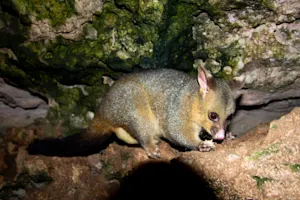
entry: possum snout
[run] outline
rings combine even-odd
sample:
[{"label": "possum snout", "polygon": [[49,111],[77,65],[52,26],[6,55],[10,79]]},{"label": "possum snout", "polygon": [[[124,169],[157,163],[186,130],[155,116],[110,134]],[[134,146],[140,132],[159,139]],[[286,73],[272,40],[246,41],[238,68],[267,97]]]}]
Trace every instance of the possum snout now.
[{"label": "possum snout", "polygon": [[212,130],[210,131],[213,138],[213,139],[218,140],[223,140],[225,137],[225,132],[223,128],[219,128],[218,126],[214,126],[210,129]]}]

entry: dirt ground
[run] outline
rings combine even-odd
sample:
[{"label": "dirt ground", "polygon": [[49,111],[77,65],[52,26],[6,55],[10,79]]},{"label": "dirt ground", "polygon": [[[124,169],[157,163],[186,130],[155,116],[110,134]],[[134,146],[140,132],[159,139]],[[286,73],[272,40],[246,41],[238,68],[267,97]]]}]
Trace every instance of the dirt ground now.
[{"label": "dirt ground", "polygon": [[0,153],[0,199],[54,200],[118,199],[169,198],[181,198],[190,199],[196,195],[197,199],[258,199],[286,199],[293,200],[300,199],[300,192],[298,188],[300,184],[300,108],[295,108],[294,110],[269,124],[262,124],[256,128],[237,139],[225,141],[217,146],[216,150],[210,152],[180,151],[171,147],[165,141],[160,144],[162,155],[162,159],[149,159],[141,147],[130,147],[114,143],[110,144],[108,148],[99,153],[84,157],[52,157],[27,155],[26,146],[33,138],[43,135],[43,130],[35,128],[14,128],[9,130],[6,138],[2,139]]}]

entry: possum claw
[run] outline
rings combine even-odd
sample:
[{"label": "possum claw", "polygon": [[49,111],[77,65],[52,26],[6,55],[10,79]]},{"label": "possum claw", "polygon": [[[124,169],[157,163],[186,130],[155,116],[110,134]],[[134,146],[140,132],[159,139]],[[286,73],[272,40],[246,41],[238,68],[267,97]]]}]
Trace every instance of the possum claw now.
[{"label": "possum claw", "polygon": [[235,136],[231,133],[233,132],[227,132],[225,138],[225,140],[234,140],[235,138]]},{"label": "possum claw", "polygon": [[199,151],[202,152],[207,152],[212,150],[216,150],[214,149],[216,148],[212,140],[204,140],[206,141],[202,141],[199,146]]},{"label": "possum claw", "polygon": [[146,148],[145,147],[146,154],[147,154],[149,158],[158,158],[162,157],[160,155],[160,151],[158,147],[159,146],[154,146],[156,147],[148,148],[150,147]]}]

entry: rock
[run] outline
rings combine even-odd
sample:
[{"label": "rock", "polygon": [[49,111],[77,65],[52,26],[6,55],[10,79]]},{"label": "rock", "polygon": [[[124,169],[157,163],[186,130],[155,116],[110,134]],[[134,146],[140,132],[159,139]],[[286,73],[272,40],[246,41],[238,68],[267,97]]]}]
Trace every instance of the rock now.
[{"label": "rock", "polygon": [[[273,120],[277,119],[281,116],[290,112],[295,107],[300,106],[300,82],[298,78],[299,76],[299,70],[300,63],[297,61],[293,62],[285,61],[283,63],[279,62],[274,62],[271,65],[264,61],[258,62],[253,61],[246,66],[244,75],[246,76],[246,85],[245,89],[239,91],[241,97],[238,101],[238,109],[235,115],[232,119],[232,122],[229,128],[233,134],[239,136],[262,123],[268,123]],[[253,87],[248,90],[247,87]]]},{"label": "rock", "polygon": [[26,127],[28,128],[12,128],[8,129],[5,139],[8,143],[12,143],[19,146],[23,146],[27,145],[32,142],[32,141],[38,137],[40,137],[44,134],[41,129],[35,128],[37,129],[35,129],[31,127]]},{"label": "rock", "polygon": [[15,144],[11,142],[8,142],[7,145],[7,151],[10,155],[14,155],[18,153],[18,146]]},{"label": "rock", "polygon": [[[34,156],[28,155],[25,148],[20,148],[16,159],[17,167],[17,171],[19,175],[25,172],[30,178],[34,188],[35,187],[40,189],[32,189],[27,192],[24,199],[41,199],[45,200],[54,198],[59,200],[60,199],[107,199],[114,194],[115,194],[120,186],[120,180],[124,177],[140,164],[148,161],[149,159],[143,149],[139,147],[128,147],[115,144],[111,144],[107,149],[102,152],[86,157],[73,157],[69,158],[59,157]],[[161,147],[162,161],[166,161],[178,156],[178,152],[165,143],[160,144]],[[49,182],[41,186],[40,187],[41,182]]]},{"label": "rock", "polygon": [[26,191],[23,189],[20,189],[12,191],[12,193],[20,198],[24,198],[26,194]]},{"label": "rock", "polygon": [[[268,97],[271,94],[269,93],[263,97],[259,97],[255,98],[255,94],[252,98],[249,94],[249,99],[254,102],[252,106],[241,106],[236,112],[228,128],[233,135],[238,137],[243,135],[245,132],[249,131],[259,125],[265,123],[269,123],[273,120],[278,119],[282,116],[288,113],[294,109],[294,107],[300,107],[300,100],[297,98],[292,98],[287,100],[281,99],[285,96],[281,96],[279,92],[277,96],[273,95],[273,99],[279,99],[276,101]],[[270,101],[269,103],[260,105],[262,101]],[[292,95],[296,95],[296,93],[289,93]]]},{"label": "rock", "polygon": [[27,91],[17,88],[7,84],[1,77],[0,79],[0,132],[5,132],[7,128],[12,127],[23,127],[33,123],[37,119],[46,117],[48,109],[47,103],[43,100],[37,97],[32,95]]},{"label": "rock", "polygon": [[[80,40],[83,34],[84,29],[84,25],[89,22],[93,20],[93,13],[102,11],[103,4],[103,0],[88,1],[90,0],[76,0],[74,6],[76,10],[77,15],[73,15],[69,18],[65,19],[59,19],[60,20],[65,20],[64,23],[60,23],[55,27],[53,27],[53,20],[54,16],[52,21],[48,19],[42,19],[44,20],[37,19],[33,13],[30,17],[32,24],[31,28],[29,31],[29,41],[37,41],[41,40],[46,39],[54,40],[57,36],[62,36],[67,39],[74,40]],[[89,32],[90,37],[95,38]],[[54,5],[57,6],[64,6],[62,5]],[[54,25],[56,25],[55,21]],[[29,9],[31,8],[26,8]]]},{"label": "rock", "polygon": [[[268,61],[264,60],[260,61],[253,61],[247,64],[242,71],[246,76],[246,80],[245,80],[247,87],[251,86],[251,88],[259,91],[273,93],[277,92],[283,94],[282,98],[286,96],[287,98],[291,98],[290,96],[295,92],[294,96],[299,96],[299,89],[300,82],[298,78],[300,74],[299,71],[300,63],[297,58],[293,61],[287,61],[289,60],[280,61],[272,60]],[[272,95],[276,97],[276,94],[272,94],[270,97],[272,99]]]},{"label": "rock", "polygon": [[33,96],[27,91],[25,91],[7,84],[1,77],[0,79],[0,89],[1,101],[10,107],[15,108],[15,107],[19,107],[25,109],[31,109],[36,108],[43,104],[43,105],[47,104],[43,100],[37,97]]}]

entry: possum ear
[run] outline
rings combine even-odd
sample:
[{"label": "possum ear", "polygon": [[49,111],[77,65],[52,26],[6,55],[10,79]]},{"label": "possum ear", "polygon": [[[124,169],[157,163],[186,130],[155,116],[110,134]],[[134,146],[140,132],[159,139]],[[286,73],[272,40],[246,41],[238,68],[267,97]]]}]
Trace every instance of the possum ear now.
[{"label": "possum ear", "polygon": [[228,84],[232,92],[235,93],[235,92],[243,87],[245,82],[245,76],[243,75],[236,77],[229,81],[228,80]]},{"label": "possum ear", "polygon": [[238,91],[244,86],[246,77],[244,76],[246,75],[242,75],[237,77],[236,77],[231,80],[227,82],[232,92],[235,96],[236,100],[241,94]]},{"label": "possum ear", "polygon": [[200,87],[200,91],[204,99],[206,94],[210,89],[210,87],[208,86],[212,85],[212,80],[213,82],[211,74],[206,71],[203,67],[199,66],[198,69],[198,80],[197,78]]}]

